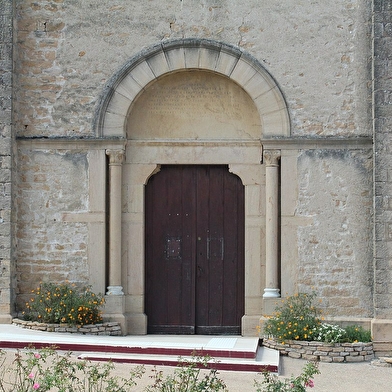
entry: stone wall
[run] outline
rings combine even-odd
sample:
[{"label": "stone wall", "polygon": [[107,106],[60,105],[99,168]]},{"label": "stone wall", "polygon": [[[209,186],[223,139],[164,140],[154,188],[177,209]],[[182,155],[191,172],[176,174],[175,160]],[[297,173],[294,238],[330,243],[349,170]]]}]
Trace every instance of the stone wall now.
[{"label": "stone wall", "polygon": [[289,105],[292,122],[292,134],[298,136],[358,136],[371,135],[371,111],[368,104],[370,73],[369,59],[371,48],[369,39],[371,11],[368,0],[349,0],[317,1],[312,4],[285,2],[249,0],[220,0],[195,2],[163,0],[114,4],[92,0],[66,2],[62,0],[45,0],[38,2],[16,0],[17,56],[16,60],[17,94],[16,130],[19,136],[67,136],[94,135],[91,128],[96,102],[109,78],[130,58],[147,47],[169,39],[204,38],[220,41],[242,48],[259,60],[273,76],[283,91]]},{"label": "stone wall", "polygon": [[13,319],[12,322],[13,324],[23,328],[30,329],[38,331],[50,332],[65,333],[72,333],[86,335],[95,335],[118,336],[122,335],[121,327],[119,323],[115,322],[105,322],[97,324],[81,325],[58,324],[44,323],[29,321],[22,320],[18,319]]},{"label": "stone wall", "polygon": [[347,150],[319,150],[317,151],[302,151],[298,161],[298,169],[301,174],[299,181],[299,198],[297,215],[310,218],[311,224],[299,228],[298,259],[298,290],[307,292],[312,287],[316,290],[317,296],[322,302],[318,304],[329,317],[347,316],[351,318],[372,317],[372,279],[373,275],[372,224],[372,150],[351,151]]},{"label": "stone wall", "polygon": [[373,342],[365,343],[360,342],[356,343],[326,343],[314,341],[293,341],[291,340],[283,343],[279,343],[272,339],[264,339],[262,344],[266,347],[279,350],[282,355],[286,355],[293,358],[301,358],[309,361],[332,362],[338,363],[349,362],[360,362],[369,361],[374,358]]},{"label": "stone wall", "polygon": [[375,24],[374,33],[374,68],[375,134],[375,172],[375,204],[376,208],[375,217],[375,282],[374,293],[375,315],[380,318],[392,318],[392,298],[390,294],[392,290],[391,262],[392,252],[392,226],[391,221],[392,201],[391,197],[392,183],[392,162],[391,158],[392,138],[392,109],[391,104],[392,88],[391,81],[392,67],[390,59],[392,54],[392,31],[391,27],[392,5],[389,1],[375,0],[374,5],[374,20]]},{"label": "stone wall", "polygon": [[12,0],[0,0],[0,322],[5,322],[10,321],[10,315],[13,310],[11,306],[11,275],[13,272],[11,265],[11,224],[13,218],[11,216],[11,179],[13,138],[12,133],[12,80],[13,58],[12,54],[13,32],[13,4]]},{"label": "stone wall", "polygon": [[86,223],[80,222],[64,222],[63,215],[68,212],[76,213],[87,211],[88,207],[88,198],[87,153],[82,151],[60,151],[56,150],[30,151],[19,147],[18,164],[19,179],[15,205],[18,211],[17,229],[15,234],[17,247],[15,254],[17,270],[18,292],[17,304],[18,309],[23,308],[25,302],[29,300],[29,293],[42,282],[63,282],[67,280],[82,286],[89,284],[89,272],[87,260],[88,233]]},{"label": "stone wall", "polygon": [[[102,93],[127,61],[150,47],[171,39],[196,38],[215,40],[244,50],[260,62],[276,81],[285,98],[291,122],[291,138],[296,138],[296,146],[277,142],[273,148],[282,150],[282,225],[283,241],[282,296],[317,286],[331,316],[354,317],[372,317],[373,264],[372,259],[372,150],[356,146],[357,139],[372,137],[371,76],[371,9],[368,0],[337,0],[308,3],[265,1],[210,0],[197,2],[159,0],[113,4],[94,0],[45,0],[38,2],[15,0],[15,90],[14,131],[18,138],[18,170],[15,174],[16,249],[14,257],[17,268],[15,279],[18,284],[18,308],[22,307],[31,288],[44,279],[68,280],[88,284],[93,273],[102,277],[97,285],[101,289],[105,283],[104,219],[106,187],[104,146],[97,154],[100,167],[93,182],[94,168],[86,142],[96,137],[94,124]],[[128,246],[123,246],[124,256],[130,260],[123,284],[141,289],[134,281],[134,270],[143,271],[143,266],[134,264],[142,254],[128,255]],[[64,214],[101,213],[80,218],[64,219]],[[65,139],[75,144],[72,151],[57,147]],[[253,199],[253,210],[262,211],[263,195],[257,200]],[[39,148],[40,139],[53,142],[52,148]],[[389,297],[385,296],[378,301],[386,313]],[[262,255],[257,276],[264,274],[265,262]],[[340,139],[333,149],[327,146],[331,137]],[[93,195],[100,195],[99,206],[92,206]],[[140,313],[143,305],[141,294],[137,299]],[[93,258],[89,252],[100,247]],[[144,241],[141,231],[136,241]],[[133,194],[134,190],[124,189],[124,193]],[[10,304],[7,298],[0,303]],[[78,149],[78,141],[85,143]]]}]

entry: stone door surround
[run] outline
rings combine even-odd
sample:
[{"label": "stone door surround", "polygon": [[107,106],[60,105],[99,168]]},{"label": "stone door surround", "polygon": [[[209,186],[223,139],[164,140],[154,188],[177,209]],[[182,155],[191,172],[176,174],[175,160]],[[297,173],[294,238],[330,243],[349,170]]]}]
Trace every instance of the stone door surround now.
[{"label": "stone door surround", "polygon": [[[108,310],[114,320],[120,322],[127,333],[139,334],[147,332],[147,321],[144,312],[144,278],[145,274],[144,245],[144,188],[149,178],[164,164],[228,164],[230,171],[240,177],[245,187],[245,276],[245,314],[242,321],[242,335],[254,335],[263,309],[263,296],[278,296],[276,251],[269,249],[266,256],[264,235],[276,247],[277,199],[272,202],[272,212],[268,212],[269,204],[264,202],[266,195],[277,196],[276,183],[276,164],[270,163],[269,156],[279,154],[279,150],[269,153],[263,150],[261,139],[286,138],[290,135],[289,116],[284,98],[275,81],[258,61],[238,48],[218,42],[198,39],[184,39],[164,42],[147,49],[129,60],[112,78],[103,92],[94,124],[97,135],[101,140],[124,140],[124,147],[118,152],[108,149],[106,153],[110,157],[109,184],[110,205],[112,210],[109,214],[109,267]],[[178,71],[207,71],[222,76],[239,86],[249,95],[260,117],[260,136],[236,140],[228,139],[221,135],[216,140],[190,140],[185,137],[179,140],[153,139],[146,135],[145,139],[132,140],[132,135],[127,135],[127,123],[132,122],[133,108],[137,100],[149,86],[163,77],[173,75]],[[121,162],[112,157],[121,156],[125,147],[125,159]],[[120,220],[119,216],[118,205],[124,206]],[[260,165],[264,158],[267,165]]]}]

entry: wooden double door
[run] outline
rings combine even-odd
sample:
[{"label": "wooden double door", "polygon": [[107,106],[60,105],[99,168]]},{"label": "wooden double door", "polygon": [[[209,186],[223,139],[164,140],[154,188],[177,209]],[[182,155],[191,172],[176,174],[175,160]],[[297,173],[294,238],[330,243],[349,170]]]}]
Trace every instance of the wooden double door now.
[{"label": "wooden double door", "polygon": [[229,172],[227,166],[197,165],[168,165],[161,167],[161,171],[151,177],[146,187],[145,205],[146,209],[146,287],[145,308],[148,319],[148,333],[205,334],[241,334],[241,319],[244,314],[244,187],[240,179]]}]

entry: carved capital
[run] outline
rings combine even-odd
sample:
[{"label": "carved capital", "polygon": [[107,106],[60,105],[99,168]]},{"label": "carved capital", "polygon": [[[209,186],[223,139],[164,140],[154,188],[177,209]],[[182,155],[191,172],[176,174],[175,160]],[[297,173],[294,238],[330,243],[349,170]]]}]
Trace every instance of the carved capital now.
[{"label": "carved capital", "polygon": [[271,167],[279,166],[279,162],[281,157],[281,151],[279,150],[264,150],[263,154],[266,165],[266,166]]},{"label": "carved capital", "polygon": [[125,151],[121,149],[115,150],[106,150],[106,155],[110,156],[109,157],[109,165],[122,165],[124,159],[125,153]]}]

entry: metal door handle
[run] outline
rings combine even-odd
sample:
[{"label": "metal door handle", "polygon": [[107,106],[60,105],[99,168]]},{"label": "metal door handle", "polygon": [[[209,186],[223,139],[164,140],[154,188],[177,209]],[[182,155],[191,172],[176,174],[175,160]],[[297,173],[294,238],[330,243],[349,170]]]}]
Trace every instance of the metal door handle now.
[{"label": "metal door handle", "polygon": [[203,268],[202,267],[198,265],[197,268],[197,276],[200,277],[203,271]]}]

